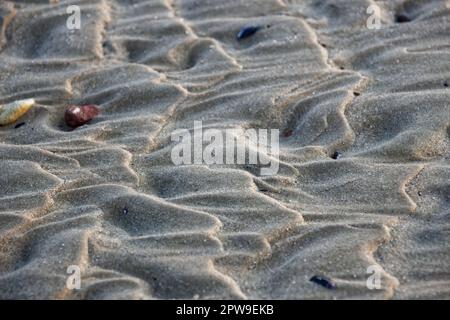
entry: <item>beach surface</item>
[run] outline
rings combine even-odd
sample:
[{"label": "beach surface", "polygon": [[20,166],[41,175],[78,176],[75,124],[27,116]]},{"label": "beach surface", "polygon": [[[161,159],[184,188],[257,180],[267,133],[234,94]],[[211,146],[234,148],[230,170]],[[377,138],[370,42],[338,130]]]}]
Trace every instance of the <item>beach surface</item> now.
[{"label": "beach surface", "polygon": [[[23,0],[0,2],[0,105],[34,97],[37,105],[14,123],[0,127],[0,299],[450,299],[450,1],[442,0],[328,0],[80,0],[74,1]],[[192,129],[196,120],[209,129],[279,129],[279,171],[274,175],[262,176],[257,165],[173,165],[171,134],[178,129]],[[72,130],[63,120],[67,106],[97,104],[102,112],[87,124]],[[71,30],[67,26],[69,4],[80,7],[82,28]],[[69,265],[79,267],[82,286],[76,290],[67,285]],[[375,6],[381,28],[368,28],[368,8]],[[255,33],[237,40],[238,32],[249,25],[259,27]],[[369,277],[379,276],[380,287],[368,288]]]}]

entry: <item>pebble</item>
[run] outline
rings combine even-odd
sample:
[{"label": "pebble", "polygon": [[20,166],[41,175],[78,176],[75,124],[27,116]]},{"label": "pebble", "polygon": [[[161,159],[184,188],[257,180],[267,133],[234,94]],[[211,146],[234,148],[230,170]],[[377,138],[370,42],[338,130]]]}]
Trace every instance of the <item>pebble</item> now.
[{"label": "pebble", "polygon": [[395,21],[398,23],[403,23],[410,22],[411,20],[407,15],[403,14],[399,14],[395,16]]},{"label": "pebble", "polygon": [[320,285],[328,289],[334,289],[336,288],[336,284],[330,279],[326,277],[315,275],[314,276],[310,278],[310,281]]},{"label": "pebble", "polygon": [[332,159],[336,160],[340,158],[341,157],[341,153],[337,151],[335,151],[331,157]]},{"label": "pebble", "polygon": [[70,106],[66,109],[65,114],[65,122],[69,127],[76,128],[83,125],[87,123],[100,113],[99,108],[95,105],[86,105],[82,106]]},{"label": "pebble", "polygon": [[35,99],[27,99],[25,100],[21,100],[17,101],[1,106],[0,107],[0,125],[7,125],[13,123],[21,117],[27,112],[29,111],[31,107],[35,104]]},{"label": "pebble", "polygon": [[243,28],[238,32],[237,37],[237,39],[240,40],[251,36],[261,29],[261,27],[259,26],[248,26]]}]

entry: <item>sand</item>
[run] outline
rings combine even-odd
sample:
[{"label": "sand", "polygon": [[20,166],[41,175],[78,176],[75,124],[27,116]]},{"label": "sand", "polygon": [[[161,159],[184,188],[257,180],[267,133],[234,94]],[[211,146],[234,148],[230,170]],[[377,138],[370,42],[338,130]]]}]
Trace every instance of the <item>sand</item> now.
[{"label": "sand", "polygon": [[[21,0],[1,3],[0,104],[33,97],[38,104],[14,124],[0,128],[0,299],[450,299],[450,43],[450,1],[440,0],[375,1],[371,0],[79,0],[75,1]],[[275,128],[290,134],[280,134],[280,171],[274,176],[261,176],[253,165],[173,165],[171,133],[180,127],[189,129],[200,119],[207,128]],[[64,112],[68,105],[98,104],[102,113],[86,125],[73,130],[64,123]],[[75,4],[81,8],[81,30],[68,30],[66,7]],[[380,8],[381,29],[368,29],[366,8],[376,3]],[[69,265],[81,268],[81,289],[66,287]],[[367,287],[368,267],[380,269],[381,288],[371,290]],[[238,41],[235,35],[246,25],[263,26],[254,35]],[[327,277],[334,285],[331,289],[309,280],[314,276]]]}]

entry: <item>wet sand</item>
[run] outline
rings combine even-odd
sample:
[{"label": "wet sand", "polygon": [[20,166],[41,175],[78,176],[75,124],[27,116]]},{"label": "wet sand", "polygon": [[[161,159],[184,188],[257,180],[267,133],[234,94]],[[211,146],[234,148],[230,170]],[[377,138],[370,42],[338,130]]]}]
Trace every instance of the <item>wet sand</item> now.
[{"label": "wet sand", "polygon": [[[450,42],[450,1],[438,0],[379,1],[357,0],[323,1],[277,0],[83,0],[73,1],[23,0],[0,4],[0,104],[33,97],[38,104],[16,123],[0,128],[0,299],[450,299]],[[191,129],[199,119],[206,128],[276,128],[280,130],[279,173],[273,176],[260,176],[258,168],[246,165],[203,165],[175,166],[171,160],[171,132],[181,128]],[[64,123],[64,112],[68,105],[98,104],[102,113],[88,124],[73,130]],[[68,30],[66,7],[74,4],[81,7],[81,30]],[[81,267],[81,290],[67,289],[67,268],[72,264]],[[367,9],[372,4],[379,4],[382,29],[367,29]],[[366,284],[370,265],[381,269],[381,289],[369,290]],[[262,27],[254,34],[238,41],[235,34],[248,25]],[[328,277],[335,287],[330,289],[309,280],[314,276]]]}]

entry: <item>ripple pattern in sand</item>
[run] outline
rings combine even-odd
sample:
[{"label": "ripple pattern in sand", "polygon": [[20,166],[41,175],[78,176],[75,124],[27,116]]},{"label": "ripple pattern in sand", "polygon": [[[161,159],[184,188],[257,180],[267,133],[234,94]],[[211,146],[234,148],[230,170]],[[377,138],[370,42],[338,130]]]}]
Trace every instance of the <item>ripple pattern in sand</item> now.
[{"label": "ripple pattern in sand", "polygon": [[[375,31],[365,28],[367,7],[375,1],[233,0],[229,1],[159,0],[77,0],[83,14],[83,28],[74,32],[67,30],[65,8],[74,1],[14,1],[16,9],[2,8],[9,18],[0,29],[0,100],[4,102],[33,97],[39,104],[24,117],[24,127],[0,127],[0,298],[96,299],[213,298],[450,298],[449,174],[450,90],[443,84],[450,80],[448,52],[449,7],[447,1],[392,1],[381,5],[384,28]],[[263,177],[247,166],[174,166],[170,159],[170,133],[176,128],[192,128],[194,119],[211,128],[278,128],[293,131],[289,137],[281,136],[280,172],[277,176]],[[67,104],[99,104],[103,113],[87,126],[72,131],[61,121]],[[367,290],[367,267],[375,263],[383,268],[383,290]],[[82,288],[78,292],[65,289],[68,265],[79,265],[82,269]],[[337,290],[327,290],[309,281],[314,274],[328,275],[337,285]],[[234,35],[247,24],[263,26],[254,36],[238,43]],[[395,23],[399,10],[413,19],[408,23]],[[330,158],[337,150],[343,155],[337,160]]]}]

